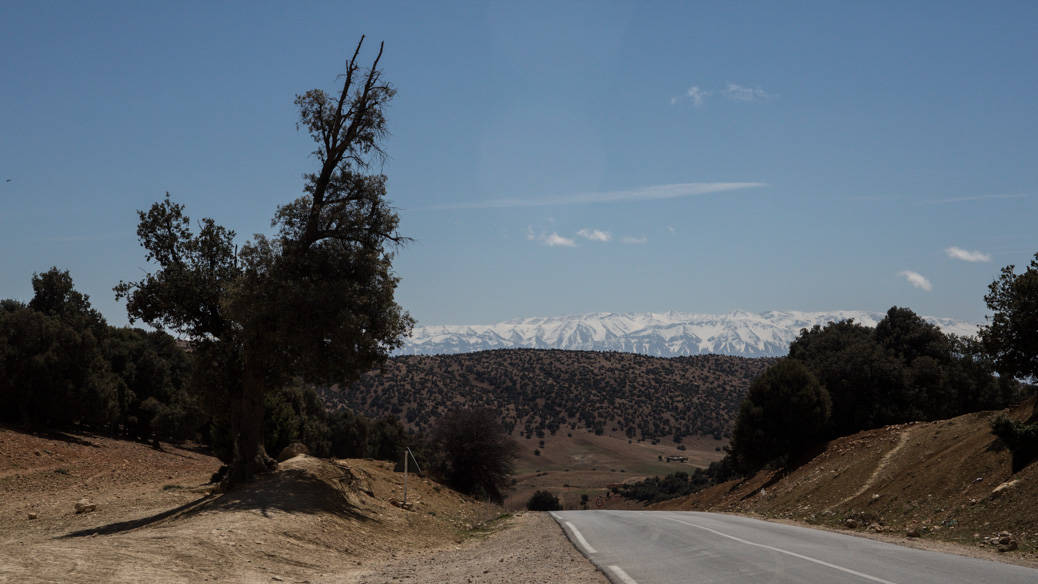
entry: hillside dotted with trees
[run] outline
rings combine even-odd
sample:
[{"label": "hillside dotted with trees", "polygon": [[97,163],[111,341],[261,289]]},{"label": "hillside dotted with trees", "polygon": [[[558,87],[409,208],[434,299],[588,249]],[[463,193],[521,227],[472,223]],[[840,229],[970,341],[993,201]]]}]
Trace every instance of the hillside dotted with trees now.
[{"label": "hillside dotted with trees", "polygon": [[714,355],[662,358],[627,353],[528,349],[512,349],[443,356],[403,356],[390,359],[382,368],[364,374],[359,381],[343,389],[324,389],[322,395],[331,408],[345,407],[372,417],[396,416],[421,433],[442,416],[459,407],[489,408],[497,412],[501,423],[508,433],[536,439],[581,428],[597,433],[623,436],[633,439],[681,442],[685,437],[705,435],[720,439],[729,437],[740,404],[753,378],[776,360]]}]

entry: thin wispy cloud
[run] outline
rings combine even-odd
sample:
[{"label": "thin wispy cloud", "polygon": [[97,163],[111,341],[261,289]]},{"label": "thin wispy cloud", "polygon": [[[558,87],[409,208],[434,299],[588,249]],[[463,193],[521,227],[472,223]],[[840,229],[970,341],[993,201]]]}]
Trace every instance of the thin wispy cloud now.
[{"label": "thin wispy cloud", "polygon": [[596,229],[583,228],[577,232],[578,235],[589,240],[599,242],[608,242],[612,239],[612,235],[610,232]]},{"label": "thin wispy cloud", "polygon": [[954,197],[924,201],[923,204],[943,204],[989,200],[1019,199],[1028,197],[1030,195],[1022,194],[992,194],[990,195],[966,196]]},{"label": "thin wispy cloud", "polygon": [[668,232],[672,234],[676,233],[676,229],[674,226],[668,225],[667,224],[666,228]]},{"label": "thin wispy cloud", "polygon": [[903,277],[913,286],[928,292],[932,291],[932,284],[927,278],[916,272],[908,270],[904,270],[898,273]]},{"label": "thin wispy cloud", "polygon": [[719,90],[706,90],[696,85],[689,87],[683,95],[671,97],[670,104],[675,105],[681,102],[687,101],[697,108],[702,107],[705,103],[707,98],[716,94],[721,96],[730,101],[746,103],[767,101],[777,98],[777,94],[770,93],[759,87],[751,87],[729,82],[725,87]]},{"label": "thin wispy cloud", "polygon": [[954,246],[952,246],[945,249],[947,256],[953,259],[969,262],[987,262],[991,261],[991,255],[989,254],[978,251],[970,251]]},{"label": "thin wispy cloud", "polygon": [[478,209],[510,208],[626,202],[670,199],[727,192],[769,186],[762,182],[695,182],[658,185],[625,190],[580,193],[546,198],[516,199],[500,199],[466,202],[425,207],[432,210]]},{"label": "thin wispy cloud", "polygon": [[631,236],[625,236],[620,240],[624,244],[635,245],[644,244],[648,242],[648,238],[644,236],[637,236],[639,237]]},{"label": "thin wispy cloud", "polygon": [[731,101],[744,102],[756,102],[767,101],[776,98],[777,95],[769,93],[759,87],[748,87],[733,83],[728,83],[726,87],[719,93],[727,99]]}]

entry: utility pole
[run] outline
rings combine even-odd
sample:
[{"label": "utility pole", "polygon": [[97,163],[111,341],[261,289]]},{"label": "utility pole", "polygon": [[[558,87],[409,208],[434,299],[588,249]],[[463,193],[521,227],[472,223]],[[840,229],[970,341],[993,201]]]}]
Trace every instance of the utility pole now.
[{"label": "utility pole", "polygon": [[418,472],[422,472],[421,468],[409,447],[405,447],[404,460],[404,470],[403,493],[403,505],[407,506],[407,489],[408,467],[408,458],[414,461]]}]

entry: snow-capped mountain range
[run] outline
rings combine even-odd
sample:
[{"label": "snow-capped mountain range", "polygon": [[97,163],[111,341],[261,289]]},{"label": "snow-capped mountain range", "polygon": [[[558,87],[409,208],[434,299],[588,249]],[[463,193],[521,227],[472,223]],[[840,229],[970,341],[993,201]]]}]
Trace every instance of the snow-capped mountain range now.
[{"label": "snow-capped mountain range", "polygon": [[[652,313],[598,313],[557,317],[523,318],[490,325],[447,325],[415,327],[411,336],[396,354],[453,354],[493,349],[522,348],[585,350],[631,352],[655,356],[669,357],[715,353],[750,357],[783,356],[802,328],[850,319],[867,326],[874,326],[884,317],[885,313],[849,310],[825,312],[773,311],[759,313],[737,311],[721,315],[674,312]],[[925,320],[938,326],[945,332],[960,335],[975,335],[979,325],[950,319],[923,316]]]}]

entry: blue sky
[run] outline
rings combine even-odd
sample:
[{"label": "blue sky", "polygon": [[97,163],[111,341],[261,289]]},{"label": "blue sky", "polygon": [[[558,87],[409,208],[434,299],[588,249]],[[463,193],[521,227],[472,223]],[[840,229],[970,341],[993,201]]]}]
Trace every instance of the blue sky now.
[{"label": "blue sky", "polygon": [[416,239],[397,255],[398,300],[422,324],[485,324],[515,317],[595,312],[867,309],[908,306],[923,314],[982,322],[986,288],[1004,264],[1024,265],[1038,249],[1038,169],[1035,138],[1038,133],[1038,3],[836,2],[781,3],[317,3],[3,3],[0,24],[0,297],[30,298],[32,272],[65,267],[113,325],[128,322],[110,289],[121,279],[136,279],[147,266],[135,235],[136,213],[169,192],[195,217],[210,216],[246,236],[267,230],[275,207],[300,195],[301,174],[315,168],[307,135],[296,131],[293,95],[315,87],[330,89],[360,35],[386,45],[382,70],[399,92],[387,112],[391,135],[386,144],[390,199],[400,212],[402,232]]}]

